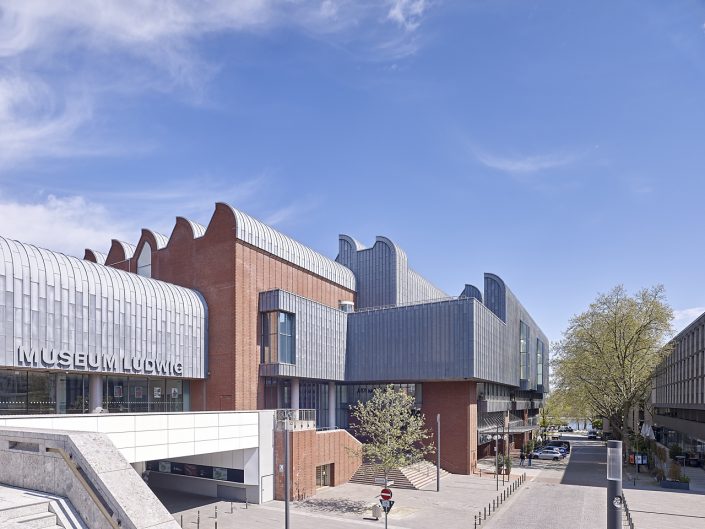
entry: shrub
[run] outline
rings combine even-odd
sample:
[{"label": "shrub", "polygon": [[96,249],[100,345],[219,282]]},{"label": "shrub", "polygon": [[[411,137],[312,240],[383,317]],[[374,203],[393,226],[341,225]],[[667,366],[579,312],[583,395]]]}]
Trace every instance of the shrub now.
[{"label": "shrub", "polygon": [[669,468],[669,479],[673,481],[680,481],[681,477],[681,467],[676,463],[671,463],[670,467]]},{"label": "shrub", "polygon": [[675,459],[678,456],[682,455],[682,449],[679,445],[674,443],[670,446],[669,451],[669,455],[671,459]]}]

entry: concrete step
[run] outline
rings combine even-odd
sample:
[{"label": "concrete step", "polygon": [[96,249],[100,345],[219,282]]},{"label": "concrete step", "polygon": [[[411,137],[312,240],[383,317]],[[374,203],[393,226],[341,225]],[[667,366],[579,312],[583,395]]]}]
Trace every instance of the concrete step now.
[{"label": "concrete step", "polygon": [[0,522],[12,520],[25,516],[42,513],[47,513],[49,510],[49,500],[42,499],[34,502],[0,509]]},{"label": "concrete step", "polygon": [[[423,462],[400,469],[393,469],[388,472],[388,479],[395,483],[391,487],[402,489],[420,489],[436,481],[436,468],[432,463],[426,462]],[[383,473],[370,464],[363,464],[353,476],[351,482],[362,484],[376,485],[375,478],[384,478]],[[441,479],[449,474],[445,471],[441,470]]]},{"label": "concrete step", "polygon": [[24,528],[31,529],[43,529],[57,526],[57,519],[56,514],[46,511],[45,512],[32,514],[14,518],[10,520]]}]

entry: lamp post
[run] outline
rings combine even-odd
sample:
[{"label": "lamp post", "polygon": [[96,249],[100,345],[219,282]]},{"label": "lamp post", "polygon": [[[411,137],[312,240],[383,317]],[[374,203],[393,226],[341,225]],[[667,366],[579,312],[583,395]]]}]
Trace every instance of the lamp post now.
[{"label": "lamp post", "polygon": [[290,492],[290,476],[289,445],[289,418],[290,412],[286,409],[285,416],[284,445],[285,457],[284,456],[285,464],[285,529],[290,529],[290,514],[289,510]]},{"label": "lamp post", "polygon": [[607,447],[607,529],[620,529],[622,526],[622,441],[609,440]]}]

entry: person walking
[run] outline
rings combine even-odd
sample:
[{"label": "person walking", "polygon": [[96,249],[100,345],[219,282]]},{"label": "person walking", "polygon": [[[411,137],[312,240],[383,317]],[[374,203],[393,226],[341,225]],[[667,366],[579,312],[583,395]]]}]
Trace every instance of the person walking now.
[{"label": "person walking", "polygon": [[532,454],[530,451],[527,457],[528,459],[528,466],[531,467],[532,461]]},{"label": "person walking", "polygon": [[526,457],[524,452],[523,449],[520,453],[520,466],[524,466],[525,458]]}]

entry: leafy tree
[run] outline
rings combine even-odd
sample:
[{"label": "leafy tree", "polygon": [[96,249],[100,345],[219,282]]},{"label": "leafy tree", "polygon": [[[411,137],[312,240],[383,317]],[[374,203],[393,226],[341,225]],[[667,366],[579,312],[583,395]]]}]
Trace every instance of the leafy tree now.
[{"label": "leafy tree", "polygon": [[363,443],[361,449],[364,460],[374,464],[384,471],[386,481],[390,469],[406,466],[423,460],[425,456],[435,452],[433,443],[429,441],[432,434],[424,425],[424,416],[414,408],[414,399],[401,390],[396,390],[391,384],[382,389],[374,389],[372,398],[366,402],[359,402],[351,408],[351,429]]},{"label": "leafy tree", "polygon": [[665,342],[672,333],[671,322],[674,313],[665,300],[664,289],[661,285],[641,290],[633,296],[628,295],[623,286],[617,286],[607,293],[598,295],[587,311],[572,318],[562,340],[554,346],[555,357],[553,361],[554,387],[573,402],[584,402],[594,416],[608,417],[619,436],[623,433],[627,410],[645,400],[648,394],[655,371],[668,352]]}]

